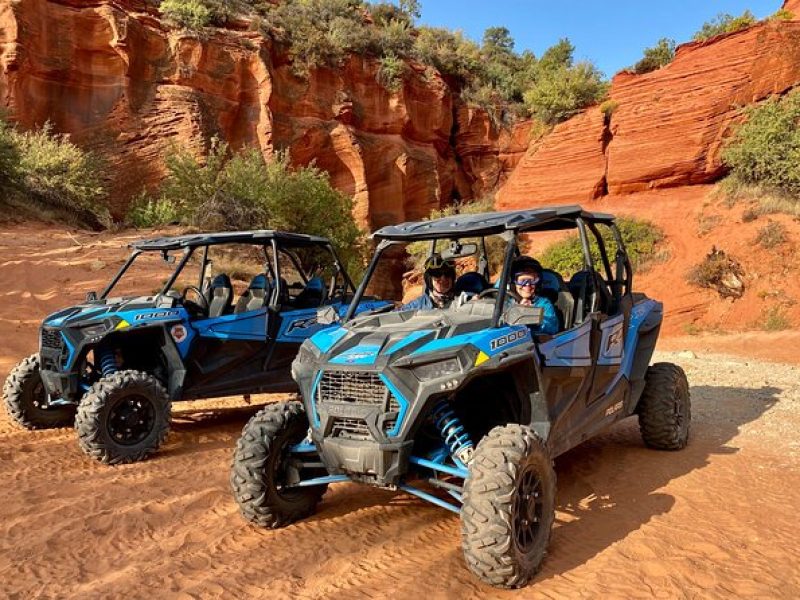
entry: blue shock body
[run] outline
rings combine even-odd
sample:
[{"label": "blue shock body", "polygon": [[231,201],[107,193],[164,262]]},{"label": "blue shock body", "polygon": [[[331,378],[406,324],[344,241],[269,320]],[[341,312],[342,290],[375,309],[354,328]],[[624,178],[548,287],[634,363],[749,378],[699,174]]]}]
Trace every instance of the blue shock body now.
[{"label": "blue shock body", "polygon": [[98,361],[103,378],[109,376],[118,371],[114,351],[107,347],[99,347],[95,350],[98,354]]},{"label": "blue shock body", "polygon": [[435,407],[432,414],[435,426],[439,432],[452,457],[457,464],[465,466],[470,462],[474,451],[474,444],[469,434],[447,400],[442,400]]}]

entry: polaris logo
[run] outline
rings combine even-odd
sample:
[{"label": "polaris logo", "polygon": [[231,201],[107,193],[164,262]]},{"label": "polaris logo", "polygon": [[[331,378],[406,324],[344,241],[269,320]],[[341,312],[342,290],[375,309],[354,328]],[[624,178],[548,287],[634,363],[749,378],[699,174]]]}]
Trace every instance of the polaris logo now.
[{"label": "polaris logo", "polygon": [[161,311],[137,314],[133,319],[137,321],[142,320],[158,319],[162,319],[174,317],[179,317],[180,312],[176,310],[167,310]]},{"label": "polaris logo", "polygon": [[491,350],[495,350],[503,346],[510,344],[526,337],[527,335],[527,330],[518,330],[497,338],[491,340],[490,345]]}]

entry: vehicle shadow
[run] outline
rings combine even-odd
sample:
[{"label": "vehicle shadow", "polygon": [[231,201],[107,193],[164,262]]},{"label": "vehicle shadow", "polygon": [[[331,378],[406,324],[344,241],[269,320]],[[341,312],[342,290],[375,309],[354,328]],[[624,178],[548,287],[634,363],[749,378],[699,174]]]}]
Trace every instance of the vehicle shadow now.
[{"label": "vehicle shadow", "polygon": [[734,454],[740,450],[733,441],[743,425],[756,420],[776,403],[782,390],[771,386],[756,388],[695,386],[691,388],[693,417],[689,443],[685,449],[674,452],[648,449],[642,442],[636,418],[625,419],[607,432],[562,455],[555,461],[558,480],[557,517],[548,556],[536,581],[544,581],[577,567],[659,515],[668,512],[676,502],[673,496],[657,491],[675,479],[707,466],[712,456]]}]

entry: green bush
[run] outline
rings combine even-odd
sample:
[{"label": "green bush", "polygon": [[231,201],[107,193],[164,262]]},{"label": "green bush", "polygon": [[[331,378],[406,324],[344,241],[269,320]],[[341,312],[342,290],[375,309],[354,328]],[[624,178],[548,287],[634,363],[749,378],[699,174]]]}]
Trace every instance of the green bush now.
[{"label": "green bush", "polygon": [[212,22],[214,15],[211,9],[201,0],[163,0],[160,5],[160,10],[163,15],[179,25],[188,29],[197,30],[207,26]]},{"label": "green bush", "polygon": [[181,221],[210,229],[251,229],[272,228],[328,237],[335,246],[352,277],[357,278],[363,269],[364,249],[363,234],[354,223],[352,215],[352,200],[332,187],[327,174],[313,166],[291,169],[287,155],[279,154],[267,164],[258,150],[247,150],[233,155],[226,144],[213,139],[207,157],[202,162],[185,150],[177,149],[167,160],[168,175],[163,184],[161,197],[146,214],[176,214]]},{"label": "green bush", "polygon": [[548,124],[556,123],[567,119],[583,109],[602,100],[608,92],[608,84],[602,81],[599,73],[591,63],[580,63],[572,67],[564,67],[552,70],[545,70],[540,76],[535,85],[524,93],[525,103],[533,115]]},{"label": "green bush", "polygon": [[452,78],[459,84],[463,85],[472,80],[480,78],[484,67],[479,46],[465,37],[460,31],[452,32],[446,29],[431,27],[419,27],[414,47],[414,54],[420,61],[434,67],[445,76]]},{"label": "green bush", "polygon": [[166,225],[180,222],[183,218],[174,202],[165,198],[150,198],[144,192],[135,200],[132,203],[127,216],[127,221],[133,226],[139,228],[146,228]]},{"label": "green bush", "polygon": [[406,64],[404,60],[394,55],[389,55],[380,58],[380,67],[377,76],[377,81],[387,89],[395,92],[400,90],[402,86],[402,82],[406,69]]},{"label": "green bush", "polygon": [[18,181],[19,173],[18,169],[19,163],[19,152],[14,135],[14,129],[0,118],[0,197],[8,197],[13,191]]},{"label": "green bush", "polygon": [[758,185],[777,190],[796,197],[800,192],[800,130],[797,126],[800,115],[800,90],[792,92],[781,99],[774,98],[745,110],[745,121],[735,128],[722,153],[723,162],[731,169],[732,181],[727,184],[729,192],[740,184]]},{"label": "green bush", "polygon": [[784,8],[780,8],[774,13],[769,17],[769,20],[773,20],[786,21],[795,19],[793,12],[789,10]]},{"label": "green bush", "polygon": [[633,67],[633,71],[638,74],[642,74],[654,71],[670,63],[674,59],[676,44],[674,40],[666,38],[661,38],[656,45],[645,49],[643,54],[643,58],[636,63]]},{"label": "green bush", "polygon": [[[659,256],[658,247],[664,238],[663,232],[654,224],[648,221],[625,217],[615,220],[634,270],[642,270],[646,264]],[[543,265],[565,275],[571,275],[584,268],[584,255],[579,236],[575,234],[546,248],[540,259]],[[609,260],[613,262],[617,247],[609,227],[599,226]],[[593,235],[589,233],[590,247],[595,267],[600,269],[600,253]]]},{"label": "green bush", "polygon": [[693,39],[697,41],[704,41],[714,36],[726,33],[731,33],[752,26],[758,21],[750,10],[746,10],[740,16],[736,17],[727,13],[720,13],[712,20],[704,23],[699,31],[694,34]]}]

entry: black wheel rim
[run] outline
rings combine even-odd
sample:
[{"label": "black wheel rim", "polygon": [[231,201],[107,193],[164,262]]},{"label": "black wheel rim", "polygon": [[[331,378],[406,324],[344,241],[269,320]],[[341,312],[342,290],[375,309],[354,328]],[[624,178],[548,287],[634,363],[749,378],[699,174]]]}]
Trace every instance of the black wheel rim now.
[{"label": "black wheel rim", "polygon": [[135,445],[143,441],[153,430],[156,415],[155,408],[150,400],[145,396],[137,394],[125,397],[119,400],[112,406],[108,419],[108,430],[114,442],[126,446]]},{"label": "black wheel rim", "polygon": [[543,513],[542,490],[541,481],[535,469],[530,465],[526,465],[520,475],[518,488],[514,498],[513,509],[514,538],[516,546],[522,553],[527,554],[534,548],[541,526]]}]

